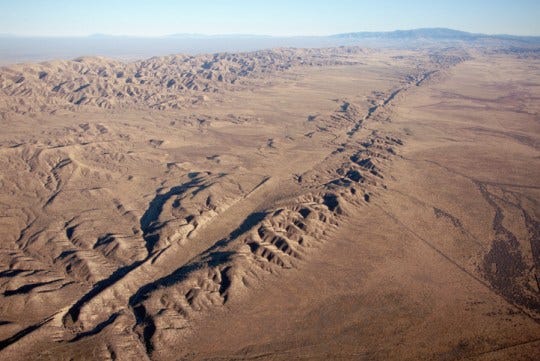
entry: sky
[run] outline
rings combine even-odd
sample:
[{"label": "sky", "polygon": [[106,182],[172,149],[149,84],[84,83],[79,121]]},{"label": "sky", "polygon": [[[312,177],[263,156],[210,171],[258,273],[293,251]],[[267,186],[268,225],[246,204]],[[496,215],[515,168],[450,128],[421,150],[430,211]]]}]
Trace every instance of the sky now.
[{"label": "sky", "polygon": [[346,32],[367,31],[387,31],[428,27],[443,27],[472,32],[492,34],[540,35],[540,0],[374,0],[370,1],[354,0],[199,0],[192,1],[172,0],[0,0],[0,33],[23,36],[82,36],[94,34],[145,36],[149,37],[183,33],[198,34],[248,34],[282,36],[307,35],[327,35]]}]

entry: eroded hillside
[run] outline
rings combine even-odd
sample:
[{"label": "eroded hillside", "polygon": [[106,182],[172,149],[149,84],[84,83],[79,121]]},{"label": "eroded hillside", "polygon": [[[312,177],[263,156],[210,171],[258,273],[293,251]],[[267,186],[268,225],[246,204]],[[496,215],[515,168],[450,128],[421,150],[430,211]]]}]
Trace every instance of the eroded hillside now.
[{"label": "eroded hillside", "polygon": [[[492,136],[502,138],[511,151],[537,164],[538,138],[535,80],[524,82],[525,68],[539,63],[498,54],[487,70],[514,69],[514,83],[479,84],[487,61],[482,54],[457,49],[405,52],[338,48],[313,50],[287,49],[252,53],[162,57],[130,64],[96,58],[5,67],[0,73],[2,121],[6,130],[0,138],[2,267],[0,343],[3,355],[28,359],[162,359],[227,357],[288,359],[305,351],[314,358],[324,358],[320,348],[335,334],[340,343],[327,346],[330,353],[352,359],[363,353],[384,360],[396,341],[425,342],[425,336],[413,333],[410,324],[426,325],[436,314],[442,324],[451,324],[457,308],[488,328],[489,335],[471,335],[463,342],[457,325],[429,349],[399,347],[404,358],[476,356],[494,349],[506,350],[509,330],[516,329],[514,344],[537,342],[539,293],[533,270],[537,268],[538,195],[524,162],[511,169],[526,193],[495,187],[490,179],[499,175],[486,161],[479,177],[468,174],[461,190],[452,187],[460,182],[436,183],[443,171],[426,172],[434,163],[442,169],[468,168],[452,156],[471,140],[485,145],[477,154],[495,154],[503,162],[506,155],[491,147]],[[390,316],[404,319],[394,338],[378,346],[362,331],[371,326],[390,333]],[[503,120],[501,113],[521,110],[519,124],[493,123],[481,109]],[[468,307],[454,306],[449,313],[435,304],[465,301]],[[455,301],[438,288],[442,283],[457,289]],[[254,337],[244,328],[256,321],[259,336]],[[293,304],[281,297],[297,298],[295,289],[305,293]],[[471,198],[469,211],[454,205]],[[529,100],[517,105],[512,93]],[[279,308],[290,310],[292,318],[284,317]],[[379,313],[380,323],[365,318]],[[400,280],[409,286],[395,290]],[[421,157],[424,167],[414,167]]]}]

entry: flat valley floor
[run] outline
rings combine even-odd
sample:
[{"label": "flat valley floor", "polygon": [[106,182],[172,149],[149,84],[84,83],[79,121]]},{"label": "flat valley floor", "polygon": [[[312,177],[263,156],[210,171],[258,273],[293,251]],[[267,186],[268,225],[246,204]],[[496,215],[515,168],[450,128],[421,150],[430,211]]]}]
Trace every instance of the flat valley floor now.
[{"label": "flat valley floor", "polygon": [[[316,54],[321,64],[300,64],[259,73],[254,75],[220,88],[229,73],[205,75],[217,89],[207,93],[193,86],[184,97],[144,108],[156,95],[154,87],[138,102],[114,104],[109,100],[129,90],[137,97],[151,85],[117,85],[122,78],[104,58],[7,68],[1,81],[0,160],[0,359],[13,360],[539,360],[540,348],[540,57],[468,49],[466,54],[443,51],[341,51],[337,54]],[[90,77],[58,99],[60,91],[36,87],[57,72],[70,81]],[[150,69],[170,69],[171,58]],[[179,85],[164,77],[163,90]],[[201,59],[201,72],[214,65]],[[34,78],[37,85],[21,89]],[[31,105],[19,100],[31,96]]]}]

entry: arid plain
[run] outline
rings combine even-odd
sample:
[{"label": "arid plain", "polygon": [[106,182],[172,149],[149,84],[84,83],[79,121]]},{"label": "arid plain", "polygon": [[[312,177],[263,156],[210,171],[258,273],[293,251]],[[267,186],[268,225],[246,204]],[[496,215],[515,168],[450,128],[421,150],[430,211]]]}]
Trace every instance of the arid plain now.
[{"label": "arid plain", "polygon": [[248,53],[158,57],[129,64],[100,57],[8,66],[0,69],[0,358],[8,360],[297,360],[537,360],[540,355],[540,62],[538,52],[456,47],[415,50],[382,50],[344,47],[323,49],[280,49]]}]

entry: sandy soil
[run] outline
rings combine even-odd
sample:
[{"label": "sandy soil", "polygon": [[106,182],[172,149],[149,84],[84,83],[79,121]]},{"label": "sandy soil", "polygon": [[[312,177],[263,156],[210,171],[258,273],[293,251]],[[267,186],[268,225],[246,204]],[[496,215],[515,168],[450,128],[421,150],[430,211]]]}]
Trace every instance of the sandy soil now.
[{"label": "sandy soil", "polygon": [[0,339],[0,358],[17,360],[208,360],[327,360],[534,360],[540,358],[540,58],[529,54],[505,54],[476,49],[404,51],[340,48],[308,50],[285,49],[252,53],[161,57],[131,64],[93,58],[6,67],[0,70]]}]

